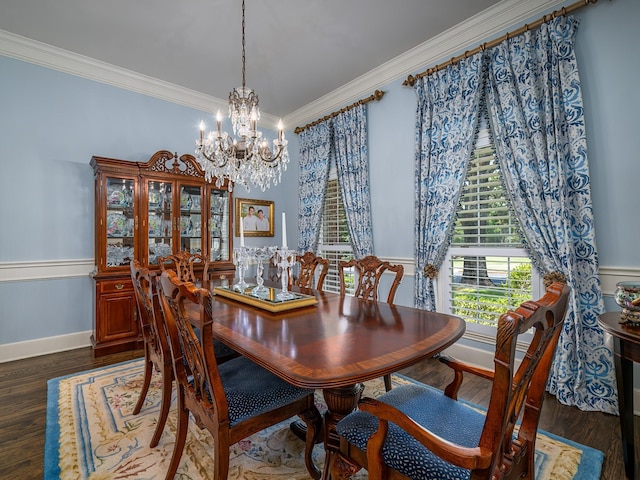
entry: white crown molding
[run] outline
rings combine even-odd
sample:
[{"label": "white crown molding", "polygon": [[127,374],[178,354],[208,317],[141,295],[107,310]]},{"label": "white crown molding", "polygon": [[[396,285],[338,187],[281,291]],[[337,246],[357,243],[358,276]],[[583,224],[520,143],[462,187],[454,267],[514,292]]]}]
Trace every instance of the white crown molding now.
[{"label": "white crown molding", "polygon": [[85,56],[2,30],[0,30],[0,54],[13,58],[92,80],[206,112],[213,112],[219,109],[225,110],[229,107],[227,101],[129,70],[125,69]]},{"label": "white crown molding", "polygon": [[491,40],[501,33],[507,31],[533,17],[566,2],[566,0],[505,0],[485,10],[416,47],[370,71],[339,88],[284,117],[283,121],[289,126],[293,125],[301,126],[369,95],[374,91],[399,79],[423,70],[444,60],[455,56],[466,50],[471,50],[487,39]]},{"label": "white crown molding", "polygon": [[[220,110],[224,111],[228,110],[228,101],[167,82],[69,51],[2,30],[0,30],[0,54],[6,56],[120,88],[210,113]],[[279,120],[276,116],[261,112],[261,118],[274,127],[266,127],[275,130]]]},{"label": "white crown molding", "polygon": [[[467,49],[473,48],[482,41],[506,30],[538,14],[558,6],[567,0],[504,0],[441,34],[393,59],[283,118],[284,123],[291,131],[297,126],[317,119],[327,113],[341,108],[404,76],[408,75]],[[228,101],[144,75],[2,30],[0,30],[0,54],[67,73],[206,112],[213,112],[219,109],[225,110],[228,106]],[[260,116],[275,129],[279,120],[276,116],[263,112]]]}]

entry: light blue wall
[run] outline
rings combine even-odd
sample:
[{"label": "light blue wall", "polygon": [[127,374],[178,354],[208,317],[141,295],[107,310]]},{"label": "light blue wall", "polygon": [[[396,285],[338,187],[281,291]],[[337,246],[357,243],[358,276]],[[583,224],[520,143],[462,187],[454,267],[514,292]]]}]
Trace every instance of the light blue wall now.
[{"label": "light blue wall", "polygon": [[372,203],[375,254],[381,257],[393,257],[414,258],[414,141],[416,98],[414,91],[401,85],[404,79],[400,79],[392,84],[384,87],[385,95],[379,102],[368,103],[370,176]]},{"label": "light blue wall", "polygon": [[[203,112],[13,59],[0,56],[0,263],[38,261],[94,259],[94,195],[93,172],[89,164],[92,155],[146,162],[155,151],[165,149],[182,153],[192,153],[200,120],[208,116]],[[27,340],[85,331],[93,329],[93,282],[89,277],[21,282],[0,282],[0,345]],[[241,197],[273,199],[277,205],[284,205],[277,191],[263,193],[238,187],[234,194]],[[295,184],[296,168],[290,168],[286,182]],[[288,213],[293,220],[295,210]],[[290,228],[295,236],[295,224]],[[280,242],[280,229],[276,236]]]},{"label": "light blue wall", "polygon": [[640,252],[638,248],[640,236],[640,141],[640,93],[637,82],[640,77],[640,30],[637,25],[637,20],[640,16],[640,2],[633,0],[614,0],[610,2],[602,2],[579,11],[575,14],[581,21],[577,42],[577,51],[584,99],[596,230],[601,266],[640,267]]},{"label": "light blue wall", "polygon": [[[0,56],[0,263],[93,258],[93,175],[88,162],[92,155],[145,161],[157,150],[166,149],[180,153],[191,153],[203,112]],[[640,255],[637,247],[640,234],[638,180],[640,176],[638,117],[640,98],[636,85],[640,74],[640,34],[635,23],[640,16],[640,3],[636,0],[613,0],[584,8],[574,14],[581,19],[577,47],[585,103],[598,247],[602,266],[640,268]],[[384,257],[413,258],[414,218],[413,182],[415,94],[411,88],[402,87],[400,79],[382,88],[387,92],[381,101],[369,103],[369,134],[375,254]],[[24,282],[0,282],[0,345],[93,329],[93,282],[87,278]],[[274,200],[277,221],[282,211],[287,211],[288,245],[296,246],[298,138],[291,132],[287,132],[292,163],[283,176],[283,184],[264,193],[254,189],[248,193],[238,186],[234,196]],[[397,295],[398,303],[413,304],[413,281],[407,277]],[[278,220],[274,239],[249,238],[247,244],[282,243]],[[616,309],[612,299],[607,298],[607,308]]]}]

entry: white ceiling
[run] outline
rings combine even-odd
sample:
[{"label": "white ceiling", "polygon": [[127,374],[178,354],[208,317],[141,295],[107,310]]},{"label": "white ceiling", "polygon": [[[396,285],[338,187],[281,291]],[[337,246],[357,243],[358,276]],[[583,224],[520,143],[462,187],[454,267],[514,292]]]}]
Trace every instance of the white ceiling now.
[{"label": "white ceiling", "polygon": [[[442,54],[435,40],[449,37],[451,48],[470,48],[476,45],[456,45],[450,38],[470,41],[461,25],[473,25],[479,38],[560,2],[553,0],[246,0],[246,85],[259,93],[261,110],[283,118],[358,79],[369,77],[368,84],[375,85],[375,70],[399,56],[410,56],[413,48],[417,59],[421,45]],[[21,36],[201,93],[226,102],[230,89],[241,85],[241,0],[2,0],[0,7],[0,30]],[[477,32],[486,24],[485,32]]]}]

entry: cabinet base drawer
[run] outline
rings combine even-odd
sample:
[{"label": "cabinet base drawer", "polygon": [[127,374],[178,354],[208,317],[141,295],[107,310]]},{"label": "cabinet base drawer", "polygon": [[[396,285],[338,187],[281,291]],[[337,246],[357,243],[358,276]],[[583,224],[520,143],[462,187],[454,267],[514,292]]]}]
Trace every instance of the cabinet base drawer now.
[{"label": "cabinet base drawer", "polygon": [[131,279],[127,279],[109,280],[104,280],[97,282],[98,293],[115,293],[127,291],[133,291],[133,285]]}]

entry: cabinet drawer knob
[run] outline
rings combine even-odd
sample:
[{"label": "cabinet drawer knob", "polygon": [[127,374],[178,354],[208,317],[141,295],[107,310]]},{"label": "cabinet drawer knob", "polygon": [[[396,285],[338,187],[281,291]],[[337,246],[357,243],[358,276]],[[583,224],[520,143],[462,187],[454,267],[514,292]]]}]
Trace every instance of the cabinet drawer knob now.
[{"label": "cabinet drawer knob", "polygon": [[124,284],[116,284],[115,287],[118,290],[122,290],[124,288]]}]

